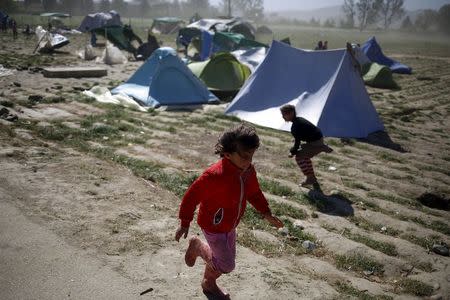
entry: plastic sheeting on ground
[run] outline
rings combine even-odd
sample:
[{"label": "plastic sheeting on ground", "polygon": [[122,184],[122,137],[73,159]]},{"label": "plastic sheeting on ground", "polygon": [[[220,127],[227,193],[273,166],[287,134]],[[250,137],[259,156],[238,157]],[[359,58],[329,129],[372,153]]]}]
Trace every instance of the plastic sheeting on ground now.
[{"label": "plastic sheeting on ground", "polygon": [[4,66],[0,64],[0,77],[9,76],[13,74],[13,70],[2,67]]},{"label": "plastic sheeting on ground", "polygon": [[120,94],[112,95],[108,88],[99,86],[95,86],[89,90],[84,91],[81,93],[89,97],[95,98],[98,102],[115,104],[136,109],[140,111],[147,111],[148,108],[142,106],[138,104],[135,100],[128,96],[124,94]]}]

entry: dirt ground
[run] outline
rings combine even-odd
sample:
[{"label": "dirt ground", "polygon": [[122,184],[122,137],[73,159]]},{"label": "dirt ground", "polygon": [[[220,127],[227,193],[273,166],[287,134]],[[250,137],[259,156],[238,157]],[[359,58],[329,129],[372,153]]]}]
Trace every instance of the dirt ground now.
[{"label": "dirt ground", "polygon": [[[207,106],[191,111],[162,111],[141,112],[95,103],[82,96],[80,91],[98,85],[112,88],[132,75],[142,62],[130,61],[126,64],[110,66],[81,60],[75,55],[89,39],[85,35],[72,35],[70,44],[52,55],[32,54],[36,42],[34,37],[14,39],[0,34],[0,63],[14,72],[9,76],[0,76],[0,106],[19,118],[15,121],[0,120],[0,207],[17,210],[18,217],[9,219],[8,225],[28,222],[65,245],[62,258],[51,259],[52,251],[39,251],[26,253],[46,256],[41,258],[56,268],[70,256],[79,257],[79,263],[103,266],[102,277],[94,279],[85,285],[103,287],[102,278],[111,278],[112,283],[123,284],[129,298],[178,299],[204,299],[200,286],[203,264],[188,269],[182,258],[188,242],[175,242],[173,237],[178,224],[177,213],[180,197],[195,176],[217,159],[211,150],[220,132],[239,121],[221,116],[226,104]],[[393,77],[403,89],[395,91],[368,88],[369,93],[386,127],[389,137],[377,136],[368,140],[326,139],[336,151],[313,159],[324,194],[312,192],[297,185],[302,179],[296,166],[286,155],[292,141],[289,134],[258,127],[262,145],[253,159],[263,190],[280,217],[292,225],[287,235],[266,226],[260,219],[247,215],[239,226],[236,270],[218,280],[230,293],[233,299],[413,299],[417,298],[450,299],[450,257],[435,254],[431,248],[436,243],[450,244],[450,210],[426,207],[418,199],[426,193],[448,203],[450,192],[450,141],[448,131],[450,127],[450,56],[429,57],[424,54],[416,56],[393,55],[414,69],[414,74]],[[26,278],[8,281],[8,271],[15,266],[5,261],[6,254],[0,260],[0,275],[0,299],[35,298],[20,291],[33,281],[37,287],[42,275],[31,268]],[[44,78],[39,68],[47,66],[95,66],[107,69],[108,75],[100,78]],[[56,274],[51,272],[49,289],[68,291],[67,298],[88,299],[95,294],[72,292]],[[3,233],[0,250],[13,258],[15,238]],[[309,252],[302,247],[302,241],[311,239],[317,247]],[[61,295],[43,291],[40,295],[48,299],[60,299]],[[31,240],[24,244],[32,250],[39,242]],[[198,226],[193,223],[190,234],[200,233]],[[97,299],[110,299],[112,295],[98,294]],[[153,290],[142,296],[138,294],[148,288]],[[39,265],[39,256],[32,261]],[[125,296],[115,294],[119,300]]]}]

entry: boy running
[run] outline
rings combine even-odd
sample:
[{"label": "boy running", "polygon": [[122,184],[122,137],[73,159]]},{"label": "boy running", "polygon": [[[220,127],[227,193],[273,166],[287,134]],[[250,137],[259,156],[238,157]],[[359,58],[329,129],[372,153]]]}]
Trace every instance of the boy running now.
[{"label": "boy running", "polygon": [[[281,107],[280,109],[283,119],[288,122],[292,122],[291,133],[295,140],[293,147],[290,150],[290,157],[294,156],[299,167],[306,178],[301,184],[301,186],[306,187],[311,185],[316,189],[320,189],[313,167],[311,159],[313,157],[321,152],[331,153],[333,149],[324,144],[323,137],[321,130],[309,121],[301,117],[297,117],[296,114],[295,106],[287,104]],[[305,143],[300,147],[301,141],[305,141]]]}]

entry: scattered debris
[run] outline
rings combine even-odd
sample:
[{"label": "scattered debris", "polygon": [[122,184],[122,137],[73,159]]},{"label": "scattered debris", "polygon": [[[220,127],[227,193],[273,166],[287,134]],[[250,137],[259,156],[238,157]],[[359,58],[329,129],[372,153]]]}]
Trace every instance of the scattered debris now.
[{"label": "scattered debris", "polygon": [[450,209],[449,204],[450,200],[438,195],[432,193],[426,192],[419,196],[417,199],[419,202],[428,207],[433,208],[444,210],[448,210]]},{"label": "scattered debris", "polygon": [[140,293],[141,296],[145,294],[154,290],[153,288],[150,288]]},{"label": "scattered debris", "polygon": [[333,166],[329,166],[328,170],[333,171],[337,170],[337,168]]},{"label": "scattered debris", "polygon": [[0,77],[4,76],[8,76],[13,74],[13,71],[9,69],[2,67],[4,66],[0,64]]},{"label": "scattered debris", "polygon": [[5,108],[7,107],[2,107],[0,110],[0,118],[10,122],[14,122],[18,120],[18,116],[15,114],[10,113],[9,109]]},{"label": "scattered debris", "polygon": [[302,230],[305,228],[300,220],[295,220],[293,224],[294,228],[296,228]]},{"label": "scattered debris", "polygon": [[307,250],[310,251],[314,250],[316,248],[316,244],[315,243],[308,240],[306,240],[302,242],[302,247]]},{"label": "scattered debris", "polygon": [[432,249],[432,251],[436,253],[437,254],[444,256],[449,256],[449,249],[447,245],[443,243],[439,244],[433,244]]},{"label": "scattered debris", "polygon": [[284,236],[287,236],[289,233],[289,229],[287,227],[283,227],[278,229],[278,233]]}]

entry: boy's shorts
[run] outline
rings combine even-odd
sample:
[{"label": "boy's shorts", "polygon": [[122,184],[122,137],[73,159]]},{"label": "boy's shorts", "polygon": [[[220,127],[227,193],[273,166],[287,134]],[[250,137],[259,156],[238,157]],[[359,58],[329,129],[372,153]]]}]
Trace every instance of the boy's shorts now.
[{"label": "boy's shorts", "polygon": [[323,152],[329,153],[333,151],[333,149],[328,146],[329,145],[324,144],[323,138],[319,139],[319,140],[306,143],[301,145],[301,149],[297,152],[296,157],[298,159],[304,159],[311,158],[320,153]]},{"label": "boy's shorts", "polygon": [[228,273],[235,269],[236,245],[236,230],[234,229],[227,233],[213,233],[202,230],[211,250],[212,254],[212,263],[214,268],[218,271],[222,273]]}]

